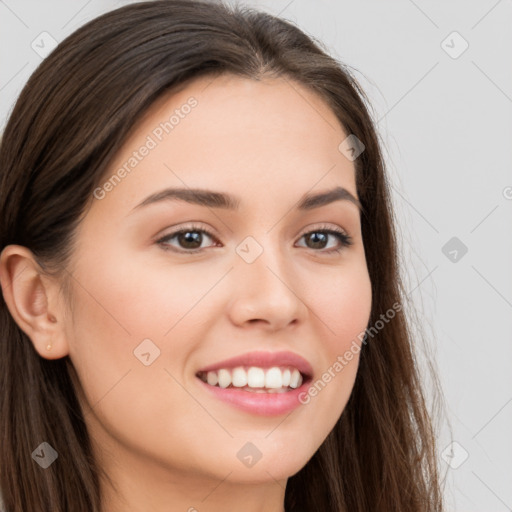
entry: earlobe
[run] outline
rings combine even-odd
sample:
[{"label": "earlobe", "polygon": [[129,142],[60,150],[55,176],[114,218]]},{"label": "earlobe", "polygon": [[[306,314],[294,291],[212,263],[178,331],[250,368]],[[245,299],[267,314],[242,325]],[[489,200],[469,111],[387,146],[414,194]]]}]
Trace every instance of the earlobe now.
[{"label": "earlobe", "polygon": [[68,349],[63,322],[58,320],[59,316],[63,321],[63,312],[59,311],[58,292],[58,284],[43,273],[32,252],[25,247],[17,245],[8,245],[3,250],[0,256],[0,281],[4,298],[11,315],[21,330],[27,334],[36,350],[42,358],[55,359],[63,357],[68,354]]}]

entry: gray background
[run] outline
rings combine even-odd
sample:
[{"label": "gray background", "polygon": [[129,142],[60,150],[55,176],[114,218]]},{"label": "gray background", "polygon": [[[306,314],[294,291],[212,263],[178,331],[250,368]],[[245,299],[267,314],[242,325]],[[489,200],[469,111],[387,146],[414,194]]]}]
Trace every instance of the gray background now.
[{"label": "gray background", "polygon": [[[511,171],[512,121],[512,1],[432,1],[408,0],[347,2],[301,0],[265,2],[253,0],[245,3],[289,19],[325,44],[330,53],[356,70],[356,76],[367,92],[375,108],[377,125],[382,137],[398,219],[408,296],[420,311],[419,321],[437,364],[447,406],[447,418],[441,425],[439,456],[446,479],[447,510],[470,512],[499,512],[512,509],[512,342],[512,175]],[[58,42],[91,18],[126,3],[109,0],[59,1],[0,0],[0,121],[2,131],[15,99],[40,60],[40,54],[49,43],[47,32]]]}]

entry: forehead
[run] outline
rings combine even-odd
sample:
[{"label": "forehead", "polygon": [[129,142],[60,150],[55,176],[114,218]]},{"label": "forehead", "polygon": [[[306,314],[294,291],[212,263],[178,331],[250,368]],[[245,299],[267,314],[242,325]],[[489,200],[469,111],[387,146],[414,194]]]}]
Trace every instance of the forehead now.
[{"label": "forehead", "polygon": [[231,75],[197,78],[158,98],[136,125],[111,165],[100,186],[116,174],[122,174],[122,183],[116,178],[105,199],[109,201],[122,200],[124,207],[133,206],[146,196],[165,186],[219,189],[231,189],[235,195],[255,197],[258,192],[264,192],[266,197],[290,194],[302,194],[318,185],[322,188],[340,184],[356,195],[354,165],[337,149],[347,135],[335,114],[321,98],[297,82],[281,78],[256,81]]}]

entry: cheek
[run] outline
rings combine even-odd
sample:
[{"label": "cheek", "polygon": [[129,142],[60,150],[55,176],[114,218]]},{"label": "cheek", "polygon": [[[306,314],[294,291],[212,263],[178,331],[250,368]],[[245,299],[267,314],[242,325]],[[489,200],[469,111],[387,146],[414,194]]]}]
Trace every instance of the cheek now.
[{"label": "cheek", "polygon": [[[141,271],[142,266],[131,261],[117,261],[117,265],[103,266],[102,271],[86,272],[84,267],[78,270],[75,277],[84,286],[76,285],[74,290],[75,314],[69,326],[70,356],[85,394],[84,413],[96,440],[107,444],[112,437],[132,450],[143,451],[163,460],[172,460],[186,468],[191,463],[185,454],[194,448],[189,421],[196,417],[203,418],[205,412],[180,383],[184,383],[184,371],[188,355],[194,351],[194,339],[202,338],[193,325],[197,320],[193,306],[212,284],[204,283],[200,290],[191,291],[181,277],[173,287],[171,278],[158,278],[157,272]],[[176,275],[184,271],[177,269]]]},{"label": "cheek", "polygon": [[[103,253],[104,262],[99,266],[100,252],[84,257],[74,273],[76,284],[74,288],[75,315],[69,326],[70,356],[87,393],[88,402],[94,404],[115,386],[123,387],[137,380],[144,384],[139,389],[162,390],[162,381],[174,383],[167,370],[182,383],[189,355],[194,353],[195,343],[206,337],[207,326],[205,320],[214,304],[208,294],[225,270],[198,273],[192,266],[167,264],[164,258],[156,260],[127,257],[114,250],[107,256]],[[169,395],[158,404],[169,403]],[[129,395],[136,396],[136,388]]]},{"label": "cheek", "polygon": [[300,398],[305,407],[315,408],[316,413],[311,418],[311,429],[320,433],[322,438],[328,435],[338,420],[344,409],[352,391],[357,372],[362,338],[367,327],[371,311],[372,296],[370,279],[365,265],[357,265],[349,271],[337,273],[329,282],[323,293],[312,293],[312,303],[308,304],[316,316],[322,332],[322,357],[319,371],[306,393]]},{"label": "cheek", "polygon": [[314,302],[312,306],[325,328],[326,338],[326,351],[331,357],[347,349],[354,339],[358,339],[359,334],[366,329],[370,317],[372,298],[371,284],[366,265],[360,264],[338,271],[329,279],[324,279],[324,288],[311,292]]},{"label": "cheek", "polygon": [[[198,304],[206,295],[218,279],[218,273],[210,272],[199,273],[192,268],[179,265],[172,266],[158,265],[134,259],[115,258],[115,264],[104,265],[97,271],[85,269],[77,273],[77,279],[82,285],[76,287],[78,305],[76,309],[84,325],[74,331],[86,333],[89,339],[100,332],[102,337],[110,337],[112,350],[132,351],[138,341],[149,338],[166,342],[171,334],[193,318]],[[104,345],[102,349],[109,350]],[[120,340],[116,345],[115,340]]]}]

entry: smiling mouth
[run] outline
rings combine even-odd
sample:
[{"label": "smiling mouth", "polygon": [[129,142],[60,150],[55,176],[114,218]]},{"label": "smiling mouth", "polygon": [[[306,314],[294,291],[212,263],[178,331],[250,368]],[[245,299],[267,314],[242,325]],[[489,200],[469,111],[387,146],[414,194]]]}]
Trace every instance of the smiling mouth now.
[{"label": "smiling mouth", "polygon": [[234,368],[223,368],[216,370],[205,372],[198,372],[196,375],[199,379],[213,387],[228,389],[235,389],[255,393],[285,393],[296,389],[306,382],[310,380],[309,376],[301,373],[298,369],[291,366],[274,366],[270,368],[264,368],[252,366],[239,366]]}]

